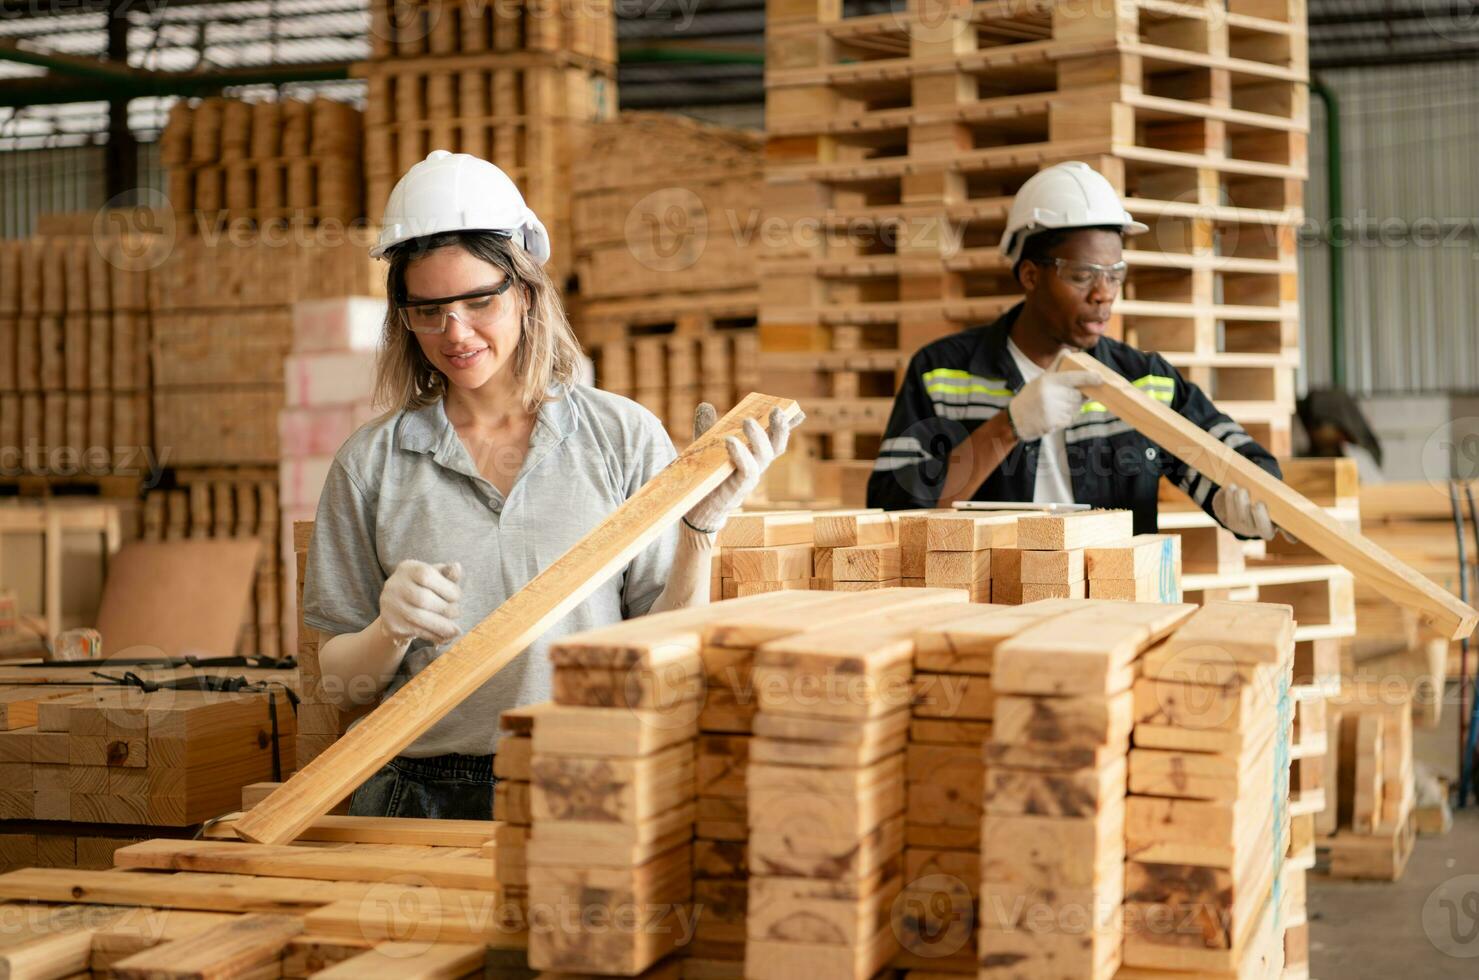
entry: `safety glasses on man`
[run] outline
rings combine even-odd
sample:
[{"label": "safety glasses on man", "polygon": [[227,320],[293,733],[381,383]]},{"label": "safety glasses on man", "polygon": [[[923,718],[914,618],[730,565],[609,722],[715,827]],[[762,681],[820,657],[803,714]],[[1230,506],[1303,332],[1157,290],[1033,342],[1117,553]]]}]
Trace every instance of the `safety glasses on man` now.
[{"label": "safety glasses on man", "polygon": [[499,285],[493,288],[436,299],[403,299],[397,304],[401,321],[406,328],[416,333],[437,334],[445,332],[450,317],[470,328],[488,327],[499,321],[503,305],[503,296],[512,284],[512,279],[506,276]]}]

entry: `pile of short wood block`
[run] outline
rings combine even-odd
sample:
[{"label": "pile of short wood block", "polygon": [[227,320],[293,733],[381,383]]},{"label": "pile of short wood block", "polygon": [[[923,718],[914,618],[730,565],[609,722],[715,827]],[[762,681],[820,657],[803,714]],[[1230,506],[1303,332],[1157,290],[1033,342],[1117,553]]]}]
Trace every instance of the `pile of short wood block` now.
[{"label": "pile of short wood block", "polygon": [[[1262,604],[1175,605],[1058,598],[1010,608],[968,603],[962,591],[923,588],[825,596],[790,589],[643,619],[563,639],[554,646],[556,704],[534,707],[529,882],[530,906],[574,923],[636,913],[645,928],[530,928],[530,966],[556,973],[643,975],[687,942],[682,974],[724,977],[869,977],[885,967],[986,976],[1113,976],[1122,963],[1137,976],[1277,976],[1284,959],[1283,925],[1296,914],[1283,871],[1293,625],[1287,608]],[[1143,926],[1169,920],[1192,925],[1170,930]]]},{"label": "pile of short wood block", "polygon": [[826,510],[757,512],[732,515],[719,533],[711,585],[712,595],[725,598],[783,590],[863,591],[891,587],[935,587],[965,590],[971,601],[1016,604],[1047,598],[1091,598],[1175,602],[1181,599],[1179,539],[1172,535],[1135,535],[1129,511],[1091,511],[1062,515],[1009,512]]},{"label": "pile of short wood block", "polygon": [[610,117],[615,111],[615,20],[610,5],[522,2],[482,6],[447,3],[406,4],[388,0],[372,3],[373,60],[356,65],[353,72],[369,84],[365,122],[365,173],[369,219],[378,225],[392,186],[409,168],[437,149],[469,153],[497,164],[512,178],[550,233],[553,252],[549,270],[560,284],[571,270],[571,164],[580,147],[582,126]]},{"label": "pile of short wood block", "polygon": [[[236,809],[244,785],[280,776],[294,767],[295,713],[287,697],[293,674],[249,671],[261,678],[276,677],[269,693],[161,689],[148,694],[137,686],[96,686],[95,664],[5,668],[0,698],[0,756],[6,784],[0,796],[0,837],[8,868],[37,864],[107,866],[107,842],[121,835],[95,826],[131,827],[135,839],[153,828],[188,828]],[[194,670],[133,667],[149,683],[196,676]]]},{"label": "pile of short wood block", "polygon": [[6,464],[8,477],[21,473],[98,477],[113,472],[146,473],[139,449],[149,446],[149,306],[147,265],[135,261],[150,248],[148,237],[121,233],[110,226],[97,229],[94,235],[61,235],[0,242],[0,445],[17,449],[17,459]]},{"label": "pile of short wood block", "polygon": [[194,104],[182,99],[173,106],[159,141],[161,163],[166,168],[170,203],[175,211],[176,233],[184,236],[258,229],[276,224],[303,227],[333,223],[343,230],[364,215],[361,170],[361,113],[350,104],[326,99],[249,102],[213,96]]}]

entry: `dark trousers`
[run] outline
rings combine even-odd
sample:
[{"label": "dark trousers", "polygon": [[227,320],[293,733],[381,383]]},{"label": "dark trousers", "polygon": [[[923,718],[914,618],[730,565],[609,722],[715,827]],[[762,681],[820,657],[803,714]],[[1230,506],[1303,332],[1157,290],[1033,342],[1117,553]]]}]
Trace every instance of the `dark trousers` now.
[{"label": "dark trousers", "polygon": [[493,816],[493,790],[497,780],[493,773],[493,755],[473,756],[451,754],[425,758],[396,757],[366,780],[351,796],[350,815],[422,818],[491,820]]}]

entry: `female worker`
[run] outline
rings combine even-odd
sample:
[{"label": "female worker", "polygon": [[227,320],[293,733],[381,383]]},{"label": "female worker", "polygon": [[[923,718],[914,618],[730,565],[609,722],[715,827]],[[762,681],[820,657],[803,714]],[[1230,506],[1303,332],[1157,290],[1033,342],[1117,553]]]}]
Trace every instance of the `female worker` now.
[{"label": "female worker", "polygon": [[[320,499],[304,588],[304,623],[323,637],[320,659],[326,692],[346,706],[393,692],[583,537],[675,457],[675,448],[655,415],[628,399],[575,383],[580,350],[543,263],[550,257],[547,233],[510,179],[494,165],[469,155],[435,151],[405,174],[390,194],[379,242],[371,254],[388,260],[388,310],[377,364],[376,399],[392,411],[356,431],[337,453]],[[747,447],[732,436],[727,442],[735,473],[626,567],[358,789],[351,800],[351,814],[486,819],[492,816],[493,761],[501,711],[550,698],[549,642],[560,636],[633,617],[708,602],[712,536],[788,442],[789,424],[777,411],[766,429],[746,422]],[[694,424],[698,433],[713,423],[714,410],[705,404]]]}]

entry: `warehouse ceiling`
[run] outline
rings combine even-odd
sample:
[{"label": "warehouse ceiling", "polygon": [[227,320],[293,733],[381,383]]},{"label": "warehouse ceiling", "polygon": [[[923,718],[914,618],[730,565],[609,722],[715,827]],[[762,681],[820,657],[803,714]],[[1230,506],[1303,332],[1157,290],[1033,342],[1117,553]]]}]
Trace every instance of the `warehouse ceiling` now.
[{"label": "warehouse ceiling", "polygon": [[[129,89],[128,127],[145,140],[157,134],[176,95],[151,93],[165,91],[200,94],[230,83],[229,91],[249,96],[276,88],[292,93],[310,89],[351,101],[363,101],[362,83],[345,78],[348,63],[368,58],[368,0],[0,0],[0,147],[91,143],[108,130],[108,103],[101,98]],[[622,108],[679,110],[718,121],[760,126],[763,106],[763,0],[615,0],[621,56],[619,87]],[[1459,0],[1309,0],[1311,65],[1316,69],[1479,58],[1479,9]],[[163,74],[130,79],[88,71],[88,59],[99,60],[125,42],[129,67]],[[848,12],[865,13],[903,6],[902,0],[848,0]],[[109,7],[122,9],[126,30],[109,20]]]}]

